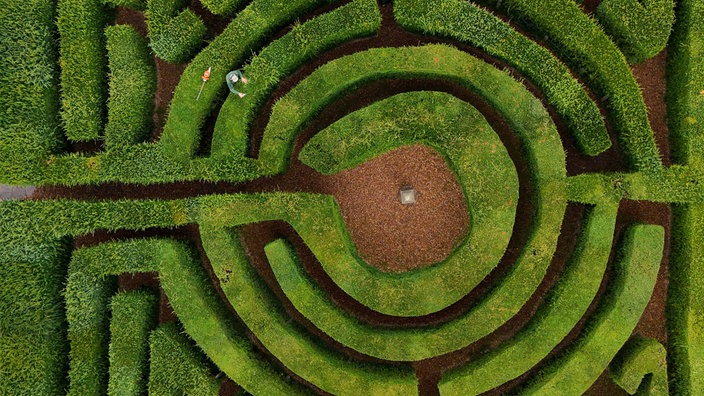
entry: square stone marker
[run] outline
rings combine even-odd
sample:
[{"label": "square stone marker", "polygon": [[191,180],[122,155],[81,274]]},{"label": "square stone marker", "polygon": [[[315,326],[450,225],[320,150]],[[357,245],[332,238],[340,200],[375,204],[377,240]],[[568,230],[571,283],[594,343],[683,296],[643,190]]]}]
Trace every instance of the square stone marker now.
[{"label": "square stone marker", "polygon": [[417,192],[414,188],[409,186],[406,186],[400,189],[399,198],[402,204],[407,205],[415,204],[417,200]]}]

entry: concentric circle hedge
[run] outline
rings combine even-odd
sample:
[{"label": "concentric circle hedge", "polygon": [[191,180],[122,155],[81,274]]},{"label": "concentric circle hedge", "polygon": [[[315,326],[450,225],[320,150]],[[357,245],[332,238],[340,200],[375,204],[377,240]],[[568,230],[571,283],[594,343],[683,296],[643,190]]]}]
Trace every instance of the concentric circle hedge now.
[{"label": "concentric circle hedge", "polygon": [[[0,1],[0,214],[0,394],[198,394],[472,395],[487,394],[704,394],[701,275],[704,271],[704,135],[704,57],[704,1],[440,0],[351,1],[286,0],[66,0],[23,3]],[[420,144],[439,156],[463,200],[465,232],[444,259],[406,271],[389,272],[365,260],[342,199],[320,184]],[[237,68],[248,78],[234,83],[244,97],[229,93],[224,76]],[[407,210],[397,202],[387,207],[366,206],[371,213]],[[393,233],[405,224],[382,224],[383,232]],[[7,199],[18,191],[32,191],[22,199]]]}]

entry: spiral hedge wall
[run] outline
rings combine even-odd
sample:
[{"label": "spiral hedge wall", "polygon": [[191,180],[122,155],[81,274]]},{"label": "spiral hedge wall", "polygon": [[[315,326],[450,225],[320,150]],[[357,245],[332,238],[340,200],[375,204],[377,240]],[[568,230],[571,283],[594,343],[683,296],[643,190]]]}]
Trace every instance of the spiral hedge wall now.
[{"label": "spiral hedge wall", "polygon": [[[704,181],[702,174],[704,87],[704,0],[603,1],[596,7],[569,0],[436,1],[236,0],[173,1],[33,0],[23,6],[0,0],[0,186],[38,186],[35,195],[0,201],[0,393],[5,394],[301,394],[528,394],[577,395],[615,389],[654,394],[701,394],[704,387],[701,314],[702,304]],[[464,200],[466,229],[445,259],[403,273],[387,272],[365,259],[338,190],[320,188],[320,182],[352,173],[392,153],[420,145],[439,156]],[[655,112],[640,67],[665,68],[663,115]],[[237,68],[246,76],[232,84],[244,97],[229,93],[224,76]]]}]

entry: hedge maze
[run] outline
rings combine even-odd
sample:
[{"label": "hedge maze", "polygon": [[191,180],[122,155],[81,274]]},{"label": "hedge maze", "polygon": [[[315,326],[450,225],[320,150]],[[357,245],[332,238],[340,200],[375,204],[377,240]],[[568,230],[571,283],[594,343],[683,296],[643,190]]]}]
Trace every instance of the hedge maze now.
[{"label": "hedge maze", "polygon": [[[67,0],[0,1],[0,364],[0,394],[138,395],[321,394],[350,395],[609,394],[704,395],[704,99],[704,0],[543,0],[393,0]],[[349,192],[337,184],[372,167],[396,175],[383,160],[424,146],[443,162],[451,181],[437,181],[460,191],[464,230],[444,259],[401,271],[388,270],[365,254],[359,231],[350,221]],[[395,207],[364,203],[388,235],[401,230],[405,223],[385,223],[384,211],[412,211],[393,198]],[[38,187],[23,200],[2,197],[4,185]],[[229,93],[224,76],[237,68],[247,77],[234,83],[242,98]],[[377,185],[371,176],[359,200],[371,195]],[[420,189],[418,210],[433,192]],[[422,168],[427,157],[412,157]]]}]

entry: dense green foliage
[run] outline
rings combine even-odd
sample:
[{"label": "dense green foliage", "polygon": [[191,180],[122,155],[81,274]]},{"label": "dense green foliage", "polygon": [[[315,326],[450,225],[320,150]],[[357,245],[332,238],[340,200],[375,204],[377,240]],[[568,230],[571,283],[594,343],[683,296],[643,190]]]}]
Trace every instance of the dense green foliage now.
[{"label": "dense green foliage", "polygon": [[394,6],[395,16],[400,25],[409,30],[452,38],[471,45],[479,47],[511,65],[537,85],[546,96],[549,102],[564,119],[574,135],[577,144],[584,153],[591,155],[597,155],[606,150],[612,145],[601,115],[597,107],[580,84],[571,74],[568,68],[544,48],[530,40],[490,13],[470,2],[455,0],[446,0],[431,2],[420,0],[397,0]]},{"label": "dense green foliage", "polygon": [[652,295],[663,254],[664,242],[664,230],[661,226],[645,225],[635,225],[626,230],[621,248],[615,261],[614,277],[609,290],[598,310],[587,324],[580,337],[568,351],[539,372],[524,391],[528,394],[580,394],[586,391],[604,371],[621,348],[626,343],[642,315]]},{"label": "dense green foliage", "polygon": [[110,305],[112,315],[110,324],[109,367],[108,395],[143,395],[147,389],[147,369],[149,365],[149,334],[156,327],[158,315],[159,297],[157,293],[145,291],[121,292],[112,297]]},{"label": "dense green foliage", "polygon": [[[333,245],[329,239],[323,249],[321,243],[312,241],[314,233],[307,232],[313,252],[340,287],[356,297],[365,305],[384,313],[403,316],[418,316],[441,310],[460,299],[484,279],[499,262],[508,244],[516,214],[515,210],[518,200],[518,178],[513,164],[501,141],[480,113],[470,105],[444,93],[424,91],[400,94],[376,103],[343,118],[316,135],[303,149],[300,156],[302,162],[324,174],[335,173],[352,168],[393,149],[419,143],[435,148],[443,156],[456,175],[464,193],[472,230],[450,256],[440,264],[400,276],[374,270],[349,251],[354,251],[353,245],[344,229],[337,233],[345,239]],[[397,356],[394,360],[409,360]],[[492,183],[497,178],[503,183]],[[344,223],[339,222],[337,227],[344,227]],[[303,227],[315,229],[303,223]]]},{"label": "dense green foliage", "polygon": [[207,8],[214,14],[219,15],[229,15],[245,1],[243,0],[201,0],[201,3]]},{"label": "dense green foliage", "polygon": [[198,16],[191,9],[181,10],[186,4],[186,0],[147,0],[147,24],[151,48],[158,57],[168,62],[177,63],[184,63],[203,43],[207,28]]},{"label": "dense green foliage", "polygon": [[285,366],[310,383],[326,392],[338,395],[355,395],[362,388],[367,395],[406,395],[416,393],[418,385],[417,380],[411,367],[406,365],[397,367],[352,361],[342,354],[333,350],[311,337],[306,330],[289,320],[276,296],[271,293],[247,260],[234,232],[227,229],[201,226],[203,245],[217,274],[224,277],[229,272],[228,280],[220,283],[222,289],[237,314],[267,350],[272,354]]},{"label": "dense green foliage", "polygon": [[[630,394],[635,394],[640,390],[647,394],[654,395],[669,395],[667,371],[667,352],[664,346],[654,339],[634,335],[624,346],[609,366],[612,377],[616,383]],[[649,374],[651,378],[646,378]]]},{"label": "dense green foliage", "polygon": [[[385,49],[373,49],[337,59],[319,68],[275,104],[263,138],[259,161],[263,174],[275,174],[286,168],[290,154],[290,145],[306,123],[321,109],[343,93],[363,83],[389,77],[417,78],[422,77],[450,79],[475,92],[500,111],[524,143],[536,189],[533,197],[539,219],[534,222],[541,227],[532,231],[509,281],[496,290],[484,308],[488,309],[491,304],[509,304],[512,308],[501,313],[510,317],[522,304],[512,306],[522,298],[527,299],[540,282],[554,250],[564,208],[564,155],[559,137],[551,120],[539,101],[506,74],[456,49],[440,45],[430,45],[422,47]],[[327,233],[325,239],[302,235],[304,239],[335,283],[360,302],[377,311],[405,316],[428,313],[447,305],[441,301],[451,301],[449,291],[434,294],[435,303],[426,302],[424,306],[392,306],[400,299],[390,298],[389,292],[393,287],[391,279],[376,274],[365,265],[348,266],[339,263],[355,261],[339,259],[340,245],[328,242],[340,238],[340,231]],[[396,287],[396,293],[402,293],[410,289]],[[381,291],[386,290],[384,298],[375,298]],[[300,235],[306,229],[302,227],[297,229]],[[515,296],[507,298],[508,290]],[[443,60],[436,64],[435,59]]]},{"label": "dense green foliage", "polygon": [[209,369],[200,352],[194,348],[186,337],[179,333],[179,329],[173,324],[166,324],[158,327],[149,337],[150,361],[149,394],[154,396],[171,395],[218,396],[221,381],[210,375]]},{"label": "dense green foliage", "polygon": [[[252,2],[240,12],[221,34],[192,60],[182,75],[173,97],[168,116],[160,141],[169,156],[183,162],[189,160],[198,148],[201,128],[207,116],[212,112],[214,104],[220,101],[227,88],[224,78],[228,72],[241,66],[252,53],[279,27],[292,20],[303,12],[328,1],[325,0],[294,0],[283,2],[279,0],[264,0]],[[212,68],[210,82],[205,84],[200,100],[195,100],[202,83],[201,75],[208,67]]]},{"label": "dense green foliage", "polygon": [[234,178],[243,176],[242,168],[233,165],[233,158],[244,158],[247,153],[250,128],[257,111],[281,80],[310,59],[328,49],[354,39],[374,34],[380,26],[381,18],[375,0],[357,0],[313,19],[303,24],[295,24],[291,32],[270,44],[254,57],[244,71],[250,82],[238,85],[248,96],[242,99],[231,94],[221,108],[213,136],[212,153],[217,173],[227,178]]},{"label": "dense green foliage", "polygon": [[70,344],[69,394],[74,395],[97,394],[104,393],[108,385],[109,333],[109,314],[110,300],[116,289],[116,275],[127,272],[144,272],[155,271],[154,257],[158,247],[168,248],[168,241],[150,240],[145,239],[121,242],[105,243],[94,247],[79,249],[74,251],[69,268],[65,294],[66,304],[66,316],[68,323],[68,337]]},{"label": "dense green foliage", "polygon": [[102,0],[104,4],[114,7],[121,6],[133,9],[142,11],[146,9],[146,0]]},{"label": "dense green foliage", "polygon": [[70,245],[67,240],[47,240],[12,248],[0,243],[0,394],[9,395],[40,395],[59,394],[63,392],[66,384],[64,367],[67,353],[65,319],[61,294],[65,273],[65,268]]},{"label": "dense green foliage", "polygon": [[704,389],[704,369],[701,358],[704,354],[704,323],[697,317],[701,307],[704,307],[704,287],[700,281],[704,264],[704,252],[700,249],[704,244],[704,205],[700,204],[685,206],[675,206],[673,213],[673,243],[670,264],[670,286],[668,290],[667,313],[669,336],[672,341],[670,354],[671,358],[670,375],[672,392],[678,392],[696,394]]},{"label": "dense green foliage", "polygon": [[[183,245],[176,251],[172,251],[162,256],[159,271],[161,285],[168,297],[170,303],[188,333],[218,367],[229,377],[253,394],[290,395],[305,394],[303,387],[284,378],[276,368],[253,350],[247,337],[235,325],[231,314],[220,299],[192,249]],[[251,304],[259,305],[260,301],[250,300]]]},{"label": "dense green foliage", "polygon": [[109,79],[108,120],[105,129],[105,144],[108,149],[127,146],[144,140],[150,132],[156,85],[156,74],[155,65],[145,40],[139,35],[135,29],[127,25],[109,26],[105,32],[107,39],[106,45],[110,71]]},{"label": "dense green foliage", "polygon": [[672,41],[679,44],[668,48],[667,81],[666,97],[668,122],[673,160],[681,164],[686,164],[701,169],[704,165],[704,129],[702,125],[704,121],[704,99],[702,81],[704,81],[704,62],[701,49],[704,44],[704,26],[701,22],[704,18],[704,2],[692,0],[682,0],[677,10],[677,22],[674,29]]},{"label": "dense green foliage", "polygon": [[[293,9],[267,8],[263,5],[251,7],[237,17],[224,32],[193,61],[213,66],[213,75],[205,87],[201,101],[194,100],[201,83],[200,75],[208,66],[197,68],[189,66],[184,75],[193,74],[193,79],[183,77],[176,91],[161,143],[157,144],[140,144],[124,147],[108,143],[110,150],[92,157],[81,155],[50,156],[45,152],[28,170],[23,168],[23,172],[32,171],[32,182],[39,184],[81,185],[115,181],[142,184],[182,180],[205,179],[213,180],[226,179],[236,181],[252,179],[259,176],[254,163],[221,156],[213,161],[198,159],[190,161],[190,155],[183,156],[183,149],[190,146],[189,152],[195,150],[200,134],[200,126],[211,109],[211,102],[218,94],[207,99],[211,87],[216,86],[219,91],[225,90],[224,74],[242,61],[259,42],[247,33],[266,15],[272,26],[256,26],[269,32],[301,10],[313,6],[312,2],[291,3]],[[255,62],[265,75],[291,71],[316,54],[332,46],[373,32],[378,28],[379,16],[373,0],[359,0],[318,17],[302,25],[275,42]],[[246,99],[254,98],[259,87],[273,88],[266,77],[258,78],[255,73],[248,86],[255,90]],[[147,79],[130,79],[130,83],[141,82],[139,90],[143,94],[135,97],[146,108]],[[140,70],[136,77],[146,77],[149,68]],[[119,130],[121,135],[126,131],[114,122],[111,129]],[[243,41],[246,48],[232,47],[232,43]],[[252,102],[240,100],[234,104],[252,106]],[[278,71],[265,67],[267,62],[282,69]],[[216,132],[215,153],[220,145]],[[145,129],[130,129],[141,135]],[[141,120],[132,109],[129,115]],[[128,85],[132,89],[137,89],[136,85]],[[130,137],[129,141],[135,141],[137,137]],[[188,88],[178,88],[186,83]],[[232,121],[238,117],[226,117]]]},{"label": "dense green foliage", "polygon": [[52,153],[57,152],[62,148],[62,134],[60,129],[58,112],[59,106],[57,83],[58,79],[57,48],[54,39],[54,28],[55,10],[51,2],[39,1],[29,4],[10,0],[1,0],[0,27],[0,110],[0,173],[0,183],[28,184],[40,178],[39,167]]},{"label": "dense green foliage", "polygon": [[605,33],[571,0],[503,0],[502,5],[511,16],[522,21],[541,36],[548,37],[550,42],[570,66],[577,70],[583,68],[585,72],[584,76],[591,89],[604,99],[604,104],[609,111],[608,116],[619,139],[620,149],[625,155],[628,165],[634,170],[646,172],[657,172],[662,166],[649,122],[646,107],[638,86],[623,55]]},{"label": "dense green foliage", "polygon": [[534,315],[530,323],[512,338],[498,347],[477,359],[448,373],[441,380],[439,386],[443,394],[480,394],[491,390],[527,372],[541,361],[568,335],[585,313],[597,294],[608,263],[615,226],[617,205],[612,203],[590,209],[576,247],[568,264],[567,271],[563,274]]},{"label": "dense green foliage", "polygon": [[57,238],[87,234],[99,229],[108,230],[126,229],[139,230],[155,227],[172,227],[188,223],[184,201],[135,200],[109,201],[43,200],[45,201],[0,201],[0,216],[3,220],[3,226],[0,230],[0,244],[10,246],[39,243],[47,237]]},{"label": "dense green foliage", "polygon": [[58,16],[57,23],[59,34],[61,77],[61,115],[66,135],[71,141],[85,141],[98,139],[102,132],[105,115],[106,89],[106,63],[104,29],[111,15],[100,0],[60,0],[57,2]]},{"label": "dense green foliage", "polygon": [[674,20],[674,0],[604,0],[599,5],[596,11],[596,16],[599,21],[613,37],[630,63],[640,63],[647,59],[652,57],[664,49],[668,41]]},{"label": "dense green foliage", "polygon": [[[641,93],[628,65],[653,56],[665,46],[673,18],[673,0],[602,0],[595,15],[605,30],[573,0],[396,0],[392,10],[399,25],[412,31],[458,41],[518,71],[528,83],[446,44],[374,49],[342,57],[310,71],[305,63],[344,43],[357,50],[368,44],[350,41],[380,32],[381,16],[377,0],[201,0],[211,12],[233,18],[220,36],[206,44],[207,29],[186,0],[0,0],[0,183],[78,185],[112,182],[145,184],[187,180],[240,182],[287,172],[297,140],[322,111],[340,99],[366,101],[351,94],[364,85],[389,80],[433,80],[491,108],[491,125],[470,105],[444,92],[410,92],[385,98],[332,122],[302,146],[299,160],[322,174],[341,173],[404,145],[425,144],[440,153],[459,180],[469,209],[470,231],[448,259],[431,267],[393,275],[369,266],[358,256],[334,196],[269,190],[267,182],[241,187],[252,194],[213,195],[171,200],[0,200],[0,394],[92,394],[218,395],[224,374],[253,394],[306,394],[311,389],[333,394],[405,395],[426,392],[429,382],[420,382],[435,356],[450,353],[478,341],[464,363],[448,371],[437,371],[440,394],[482,394],[522,377],[510,392],[567,395],[584,393],[607,367],[615,382],[629,392],[668,393],[679,394],[704,394],[704,272],[704,136],[701,125],[704,120],[704,0],[680,0],[669,53],[667,99],[674,165],[663,169]],[[666,244],[662,226],[629,224],[630,209],[621,200],[660,202],[673,204],[671,256],[668,264],[667,345],[632,334],[652,296]],[[169,62],[189,62],[177,86],[160,142],[144,143],[151,129],[156,75],[150,48]],[[582,77],[601,98],[620,146],[591,165],[570,164],[575,176],[566,177],[566,158],[557,130],[545,106],[563,120],[581,152],[597,156],[611,145],[599,108],[579,84]],[[280,238],[263,248],[270,266],[251,265],[240,227],[270,221],[287,222],[307,248],[298,250]],[[202,253],[189,241],[150,238],[105,242],[69,253],[74,237],[99,232],[150,230],[146,234],[186,225],[201,233]],[[116,293],[118,276],[140,272],[156,274],[179,322],[158,326],[159,295],[145,290]],[[150,44],[130,26],[108,26],[116,6],[146,11]],[[257,158],[247,158],[254,118],[279,87]],[[59,154],[66,145],[64,134],[73,142],[105,139],[106,151],[98,154]],[[241,67],[250,83],[236,85],[247,97],[229,96],[223,79],[227,71]],[[538,38],[534,41],[477,3],[492,4]],[[629,169],[606,173],[580,173],[580,169],[609,168],[616,150]],[[567,203],[586,206],[584,218],[563,220]],[[511,139],[510,151],[524,157],[513,164],[492,126]],[[397,320],[414,324],[377,323],[378,315],[413,316]],[[211,151],[200,141],[216,117]],[[208,66],[213,70],[199,101],[195,99]],[[522,215],[521,232],[510,245],[512,225]],[[489,275],[504,253],[516,259]],[[519,182],[514,167],[519,170],[523,212],[516,214]],[[419,317],[446,309],[450,316]],[[450,306],[469,293],[468,304]],[[541,90],[546,106],[529,89]],[[279,37],[256,54],[273,34]],[[476,297],[470,292],[486,278]]]},{"label": "dense green foliage", "polygon": [[[669,264],[670,278],[667,309],[670,346],[669,362],[670,386],[672,392],[679,394],[701,394],[704,390],[704,324],[698,315],[704,308],[704,287],[700,281],[704,267],[704,207],[699,199],[696,204],[675,206],[673,220],[673,242],[671,259]],[[677,20],[671,42],[676,44],[668,47],[667,100],[668,122],[671,139],[673,160],[693,170],[695,176],[681,185],[692,186],[692,180],[700,184],[701,171],[704,167],[704,130],[701,125],[704,120],[704,99],[702,83],[704,79],[704,60],[701,49],[704,44],[704,2],[692,0],[681,0],[677,6]]]}]

